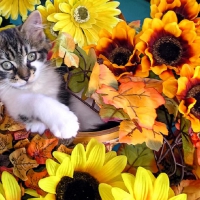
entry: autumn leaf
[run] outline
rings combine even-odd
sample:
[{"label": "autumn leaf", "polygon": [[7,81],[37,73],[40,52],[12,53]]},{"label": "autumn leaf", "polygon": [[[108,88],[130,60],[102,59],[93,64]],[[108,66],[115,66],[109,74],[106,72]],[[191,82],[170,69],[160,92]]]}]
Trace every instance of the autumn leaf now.
[{"label": "autumn leaf", "polygon": [[101,85],[107,85],[112,87],[116,89],[118,88],[118,84],[117,80],[116,80],[114,75],[110,70],[108,67],[103,64],[99,64],[96,62],[91,74],[89,83],[88,87],[87,96],[91,96],[96,90],[100,88]]},{"label": "autumn leaf", "polygon": [[14,167],[13,166],[13,171],[14,175],[20,178],[21,180],[26,181],[28,179],[26,175],[26,174],[28,170],[33,168],[38,167],[39,164],[37,164],[36,160],[30,159],[27,154],[25,148],[21,148],[12,152],[9,156],[9,158]]},{"label": "autumn leaf", "polygon": [[13,136],[10,134],[1,134],[0,132],[0,154],[2,154],[4,152],[10,150],[8,149],[12,149],[13,145],[12,146]]},{"label": "autumn leaf", "polygon": [[27,139],[19,140],[14,146],[14,148],[17,149],[24,147],[27,147],[30,143],[30,141],[26,138]]},{"label": "autumn leaf", "polygon": [[78,47],[76,47],[76,49],[75,53],[80,57],[79,68],[76,68],[70,71],[70,72],[68,75],[68,82],[67,82],[69,89],[75,93],[82,91],[82,96],[85,96],[86,90],[87,92],[88,85],[90,78],[91,73],[95,64],[97,60],[96,55],[93,49],[90,49],[87,55],[86,52],[80,48]]},{"label": "autumn leaf", "polygon": [[21,140],[27,138],[28,138],[28,137],[30,133],[30,131],[24,130],[18,130],[20,131],[16,131],[13,133],[15,141],[16,140]]},{"label": "autumn leaf", "polygon": [[121,155],[125,155],[127,158],[127,165],[125,169],[126,172],[131,172],[129,173],[135,174],[136,171],[139,166],[142,167],[143,167],[149,170],[153,173],[155,173],[158,171],[156,163],[154,156],[153,151],[146,146],[144,142],[143,144],[131,145],[125,144],[121,144],[117,153]]},{"label": "autumn leaf", "polygon": [[59,62],[56,62],[60,64],[56,65],[59,67],[61,63],[60,60],[61,60],[60,58],[64,59],[64,63],[69,67],[76,66],[74,67],[78,67],[79,63],[79,57],[74,53],[73,53],[75,49],[75,43],[72,36],[67,33],[63,32],[59,34],[56,40],[53,45],[53,46],[48,55],[48,59],[58,59]]},{"label": "autumn leaf", "polygon": [[0,125],[0,130],[16,131],[25,129],[25,125],[22,124],[13,120],[6,112],[5,117],[3,121]]},{"label": "autumn leaf", "polygon": [[32,169],[30,169],[27,174],[27,178],[29,178],[24,182],[26,186],[27,187],[37,191],[37,193],[43,196],[46,194],[38,185],[39,180],[43,178],[48,176],[48,173],[46,169],[43,170],[39,172],[36,172]]},{"label": "autumn leaf", "polygon": [[49,139],[45,139],[38,135],[36,135],[31,141],[27,148],[27,153],[36,160],[38,164],[45,164],[46,160],[47,159],[52,157],[51,153],[54,148],[58,143],[58,139],[56,138]]},{"label": "autumn leaf", "polygon": [[155,121],[154,125],[153,125],[152,129],[147,129],[143,127],[138,126],[137,124],[132,121],[125,120],[120,123],[119,136],[119,142],[124,143],[137,145],[135,144],[141,144],[145,142],[147,146],[148,147],[153,150],[158,151],[162,145],[163,143],[163,138],[162,134],[167,135],[168,133],[168,131],[166,125],[160,122]]},{"label": "autumn leaf", "polygon": [[173,189],[175,193],[175,195],[177,195],[183,193],[187,194],[187,200],[199,200],[200,196],[200,189],[199,191],[200,185],[200,180],[182,180],[178,186],[174,186]]},{"label": "autumn leaf", "polygon": [[113,106],[109,105],[103,105],[100,109],[99,114],[104,122],[112,121],[116,121],[130,119],[128,115],[124,112],[122,108],[118,109]]},{"label": "autumn leaf", "polygon": [[71,148],[66,147],[65,145],[61,144],[57,149],[57,151],[65,153],[70,155],[73,149]]},{"label": "autumn leaf", "polygon": [[100,89],[96,91],[99,95],[100,94],[105,104],[109,104],[114,106],[119,109],[120,108],[121,108],[129,115],[130,119],[134,119],[138,120],[139,125],[143,127],[150,128],[153,126],[155,119],[157,115],[155,109],[156,108],[161,105],[165,103],[165,101],[163,97],[153,88],[145,88],[145,84],[142,82],[126,82],[128,83],[123,83],[120,85],[118,90],[106,85],[102,85]]}]

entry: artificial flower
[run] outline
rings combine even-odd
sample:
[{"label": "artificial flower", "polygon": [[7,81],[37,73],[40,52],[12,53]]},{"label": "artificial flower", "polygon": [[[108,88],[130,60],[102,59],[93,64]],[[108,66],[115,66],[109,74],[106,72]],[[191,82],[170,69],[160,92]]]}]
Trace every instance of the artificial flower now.
[{"label": "artificial flower", "polygon": [[120,15],[120,10],[116,8],[119,6],[119,2],[115,1],[103,0],[72,0],[70,1],[66,1],[62,3],[59,3],[60,12],[57,12],[51,15],[47,18],[50,22],[54,22],[56,24],[52,27],[54,31],[65,32],[71,35],[74,39],[77,44],[81,47],[85,45],[92,44],[96,44],[99,37],[98,33],[103,27],[109,31],[117,24],[119,20],[116,16]]},{"label": "artificial flower", "polygon": [[95,48],[96,53],[99,58],[102,59],[104,64],[113,72],[117,79],[119,79],[122,75],[126,74],[130,74],[130,73],[136,76],[145,77],[149,76],[149,68],[143,67],[140,65],[140,61],[139,52],[135,50],[136,38],[136,30],[127,25],[125,21],[121,21],[113,28],[111,33],[104,29],[100,31],[99,35],[100,37]]},{"label": "artificial flower", "polygon": [[178,18],[178,21],[180,21],[184,19],[193,20],[198,16],[200,10],[200,6],[197,0],[189,0],[191,1],[185,0],[176,0],[172,1],[166,0],[151,0],[151,7],[150,5],[151,11],[151,16],[152,18],[156,17],[157,18],[161,18],[164,14],[165,13],[170,10],[175,12]]},{"label": "artificial flower", "polygon": [[9,173],[10,172],[4,171],[3,170],[1,177],[1,182],[3,183],[0,183],[0,199],[3,200],[21,200],[21,190],[19,185],[17,181],[14,176]]},{"label": "artificial flower", "polygon": [[133,175],[128,173],[123,173],[122,175],[125,185],[127,189],[126,191],[120,188],[114,187],[111,186],[104,183],[101,183],[99,187],[99,191],[102,198],[102,200],[121,200],[125,199],[130,200],[150,200],[148,199],[155,200],[184,200],[188,199],[186,194],[182,194],[175,196],[173,191],[172,190],[169,185],[169,179],[167,175],[168,174],[163,173],[159,174],[159,175],[156,179],[154,176],[150,171],[143,168],[142,167],[138,167],[136,174],[136,176]]},{"label": "artificial flower", "polygon": [[174,72],[179,75],[182,67],[185,63],[189,64],[193,68],[200,63],[199,55],[200,53],[200,47],[199,49],[200,42],[199,37],[195,30],[195,25],[193,21],[183,20],[179,23],[176,15],[173,11],[169,11],[163,16],[162,20],[156,18],[152,19],[146,18],[143,25],[142,29],[142,33],[140,37],[141,41],[136,44],[136,48],[145,55],[142,58],[142,66],[150,67],[153,72],[165,81],[168,77],[173,77]]},{"label": "artificial flower", "polygon": [[179,112],[182,113],[185,118],[191,121],[191,126],[193,131],[195,132],[199,132],[200,130],[200,111],[199,107],[200,103],[199,97],[200,93],[200,66],[197,66],[194,71],[189,70],[190,67],[188,65],[184,65],[183,70],[182,68],[181,76],[178,80],[178,90],[176,95],[179,101],[180,101],[179,108]]},{"label": "artificial flower", "polygon": [[53,153],[54,158],[55,158],[59,161],[57,162],[52,159],[47,159],[46,163],[46,167],[49,175],[50,176],[39,180],[39,187],[50,194],[54,194],[54,198],[56,195],[56,199],[74,199],[76,195],[76,199],[86,199],[87,197],[90,199],[100,199],[100,196],[98,190],[99,183],[106,183],[110,185],[115,186],[122,187],[123,184],[120,178],[120,174],[125,167],[127,162],[126,156],[116,156],[116,152],[112,152],[105,153],[105,148],[104,144],[98,142],[94,139],[91,139],[87,146],[85,150],[83,145],[79,143],[75,147],[70,155],[61,152],[55,151]]},{"label": "artificial flower", "polygon": [[50,16],[55,13],[60,12],[59,7],[59,3],[66,1],[64,0],[54,0],[52,4],[52,1],[48,0],[45,2],[45,6],[41,5],[37,6],[37,10],[41,13],[42,18],[42,22],[44,25],[44,31],[46,35],[49,39],[53,41],[54,40],[57,38],[58,34],[57,32],[53,31],[53,27],[55,23],[53,22],[48,21],[48,16]]},{"label": "artificial flower", "polygon": [[32,11],[35,10],[35,5],[37,5],[41,3],[40,0],[6,0],[1,0],[0,3],[0,7],[1,15],[5,17],[7,20],[10,16],[11,19],[16,20],[20,14],[20,17],[21,15],[23,22],[27,17],[28,11]]}]

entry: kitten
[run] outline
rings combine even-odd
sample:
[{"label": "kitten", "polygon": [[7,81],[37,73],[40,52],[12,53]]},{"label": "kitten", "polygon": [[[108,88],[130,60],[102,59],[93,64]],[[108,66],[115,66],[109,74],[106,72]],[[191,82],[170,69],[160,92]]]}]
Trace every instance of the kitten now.
[{"label": "kitten", "polygon": [[[81,130],[92,129],[95,127],[92,123],[99,124],[103,123],[97,113],[95,118],[83,104],[80,108],[80,102],[68,95],[69,101],[67,106],[63,104],[60,98],[62,96],[62,79],[55,69],[51,62],[47,60],[47,54],[52,45],[50,43],[46,38],[42,28],[42,22],[40,13],[37,11],[33,11],[23,25],[13,28],[5,30],[0,32],[0,99],[4,104],[10,116],[11,116],[16,120],[22,122],[26,125],[26,129],[35,132],[43,133],[48,128],[56,137],[63,138],[68,138],[75,137],[79,128],[79,122],[80,124]],[[70,105],[73,111],[72,113],[69,108]],[[97,121],[89,119],[97,119]],[[73,113],[77,113],[77,116]]]}]

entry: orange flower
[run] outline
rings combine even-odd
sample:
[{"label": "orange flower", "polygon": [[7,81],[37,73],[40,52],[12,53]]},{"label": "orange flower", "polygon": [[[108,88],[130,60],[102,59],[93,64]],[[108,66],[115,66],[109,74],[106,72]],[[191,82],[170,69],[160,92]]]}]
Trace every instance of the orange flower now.
[{"label": "orange flower", "polygon": [[142,33],[140,37],[141,41],[136,44],[136,49],[137,49],[144,54],[141,64],[147,68],[150,67],[153,72],[158,75],[164,80],[168,78],[173,76],[174,72],[179,75],[181,69],[184,64],[189,64],[193,68],[200,63],[199,54],[200,56],[200,47],[199,49],[200,42],[199,37],[196,32],[194,22],[187,20],[183,20],[179,23],[176,15],[174,11],[169,11],[163,16],[162,20],[157,18],[151,19],[147,18],[144,22],[142,29]]},{"label": "orange flower", "polygon": [[173,0],[175,1],[169,0],[164,1],[160,0],[152,0],[150,10],[151,8],[151,17],[154,18],[162,18],[163,14],[170,10],[173,10],[176,14],[178,18],[178,21],[180,21],[184,19],[192,20],[196,18],[197,17],[199,13],[200,7],[197,1],[195,0],[189,0],[191,1],[185,0]]},{"label": "orange flower", "polygon": [[100,32],[99,36],[100,38],[98,41],[96,48],[96,53],[99,58],[103,60],[103,64],[104,64],[113,72],[117,79],[121,77],[123,74],[127,74],[131,73],[135,75],[135,76],[146,77],[149,75],[149,68],[148,68],[144,66],[143,67],[139,64],[140,62],[139,52],[135,50],[136,37],[136,33],[135,29],[132,28],[127,25],[125,21],[120,21],[114,29],[113,27],[112,33],[111,33],[104,29]]},{"label": "orange flower", "polygon": [[182,113],[185,118],[191,121],[191,126],[194,132],[199,132],[200,130],[200,81],[200,66],[197,66],[194,71],[189,72],[187,67],[189,66],[185,65],[181,73],[182,76],[178,79],[178,86],[177,97],[179,101],[180,99],[179,109],[180,113]]}]

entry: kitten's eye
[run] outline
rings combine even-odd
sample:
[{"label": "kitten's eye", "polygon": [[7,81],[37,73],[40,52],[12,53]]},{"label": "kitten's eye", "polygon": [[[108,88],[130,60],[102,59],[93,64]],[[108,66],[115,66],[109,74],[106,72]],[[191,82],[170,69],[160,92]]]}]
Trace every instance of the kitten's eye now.
[{"label": "kitten's eye", "polygon": [[37,57],[36,52],[32,52],[27,55],[27,60],[31,62],[35,61]]},{"label": "kitten's eye", "polygon": [[10,62],[8,61],[6,61],[1,64],[3,69],[6,70],[12,70],[13,68],[13,64]]}]

